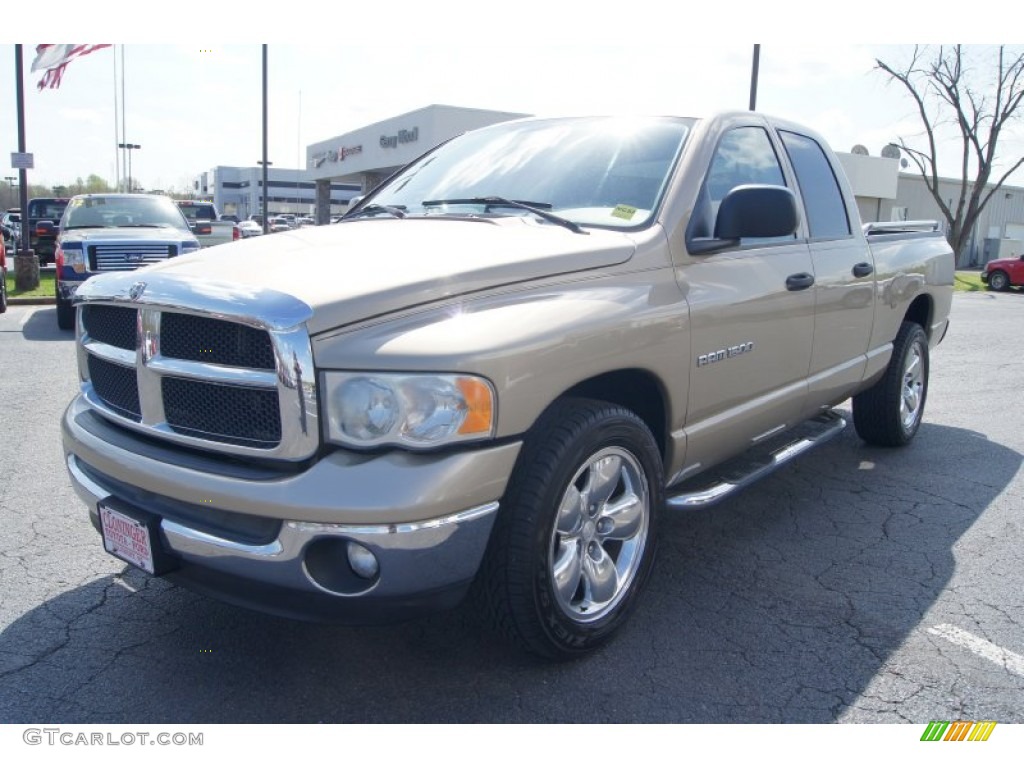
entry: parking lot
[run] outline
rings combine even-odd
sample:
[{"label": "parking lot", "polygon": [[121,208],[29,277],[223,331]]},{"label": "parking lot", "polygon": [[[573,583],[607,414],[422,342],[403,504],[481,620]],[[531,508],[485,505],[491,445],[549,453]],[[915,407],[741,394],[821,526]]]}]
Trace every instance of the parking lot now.
[{"label": "parking lot", "polygon": [[1024,292],[956,294],[949,336],[934,353],[925,423],[912,447],[902,450],[868,448],[849,426],[842,436],[716,508],[665,519],[659,561],[646,596],[628,628],[608,648],[580,662],[555,666],[521,655],[480,628],[468,607],[406,625],[354,628],[305,624],[233,608],[149,577],[106,554],[66,476],[59,436],[60,415],[77,387],[72,333],[57,331],[54,306],[13,306],[0,319],[0,699],[0,722],[216,723],[221,722],[425,722],[924,723],[938,719],[1019,721],[1024,710],[1024,525],[1024,430],[1020,415]]}]

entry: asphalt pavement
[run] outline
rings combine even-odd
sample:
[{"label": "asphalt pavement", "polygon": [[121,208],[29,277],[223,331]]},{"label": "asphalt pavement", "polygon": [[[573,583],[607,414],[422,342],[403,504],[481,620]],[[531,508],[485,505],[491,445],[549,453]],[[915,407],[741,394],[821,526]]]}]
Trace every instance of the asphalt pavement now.
[{"label": "asphalt pavement", "polygon": [[932,377],[924,424],[912,447],[892,450],[866,447],[849,426],[841,436],[710,511],[666,516],[658,562],[645,598],[625,631],[612,644],[585,660],[563,665],[539,662],[510,648],[486,631],[467,607],[416,622],[382,627],[341,627],[299,623],[230,607],[143,574],[106,554],[68,480],[59,439],[59,417],[77,389],[72,333],[57,331],[54,307],[13,306],[0,321],[0,723],[424,722],[915,723],[957,719],[1020,722],[1024,711],[1024,527],[1024,427],[1020,418],[1024,292],[957,294],[948,339],[932,354]]}]

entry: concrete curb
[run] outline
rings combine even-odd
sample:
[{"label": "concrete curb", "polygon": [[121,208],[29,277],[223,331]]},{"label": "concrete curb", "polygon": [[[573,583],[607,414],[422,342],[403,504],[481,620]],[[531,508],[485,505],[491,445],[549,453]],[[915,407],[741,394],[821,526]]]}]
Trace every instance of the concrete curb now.
[{"label": "concrete curb", "polygon": [[56,301],[54,297],[30,297],[26,298],[20,297],[8,297],[7,302],[9,306],[18,305],[55,305]]}]

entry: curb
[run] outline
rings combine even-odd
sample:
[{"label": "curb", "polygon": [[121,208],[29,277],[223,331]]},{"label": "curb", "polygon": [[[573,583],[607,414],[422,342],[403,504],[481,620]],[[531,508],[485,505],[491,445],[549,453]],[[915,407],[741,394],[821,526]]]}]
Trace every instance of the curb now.
[{"label": "curb", "polygon": [[20,297],[8,297],[7,302],[9,306],[16,305],[56,305],[56,300],[52,297],[30,297],[26,298]]}]

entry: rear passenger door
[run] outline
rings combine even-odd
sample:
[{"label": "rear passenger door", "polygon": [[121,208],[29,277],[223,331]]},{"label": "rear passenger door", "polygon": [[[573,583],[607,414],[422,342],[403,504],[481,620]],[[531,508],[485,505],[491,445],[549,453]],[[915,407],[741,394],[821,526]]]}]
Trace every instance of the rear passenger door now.
[{"label": "rear passenger door", "polygon": [[[735,248],[688,258],[686,267],[677,271],[690,306],[692,350],[687,427],[687,464],[690,471],[718,462],[742,447],[793,425],[803,409],[812,342],[814,305],[813,270],[806,242],[800,237],[790,236],[741,241]],[[733,188],[746,184],[789,185],[780,159],[781,151],[764,124],[740,124],[723,132],[712,157],[688,231],[688,239],[712,236],[719,203]]]},{"label": "rear passenger door", "polygon": [[815,276],[815,323],[810,369],[808,410],[831,404],[838,399],[863,377],[874,318],[875,274],[872,254],[859,228],[859,217],[854,206],[849,205],[839,180],[843,170],[832,167],[830,156],[815,138],[784,129],[779,134],[795,174],[807,221],[809,248]]}]

